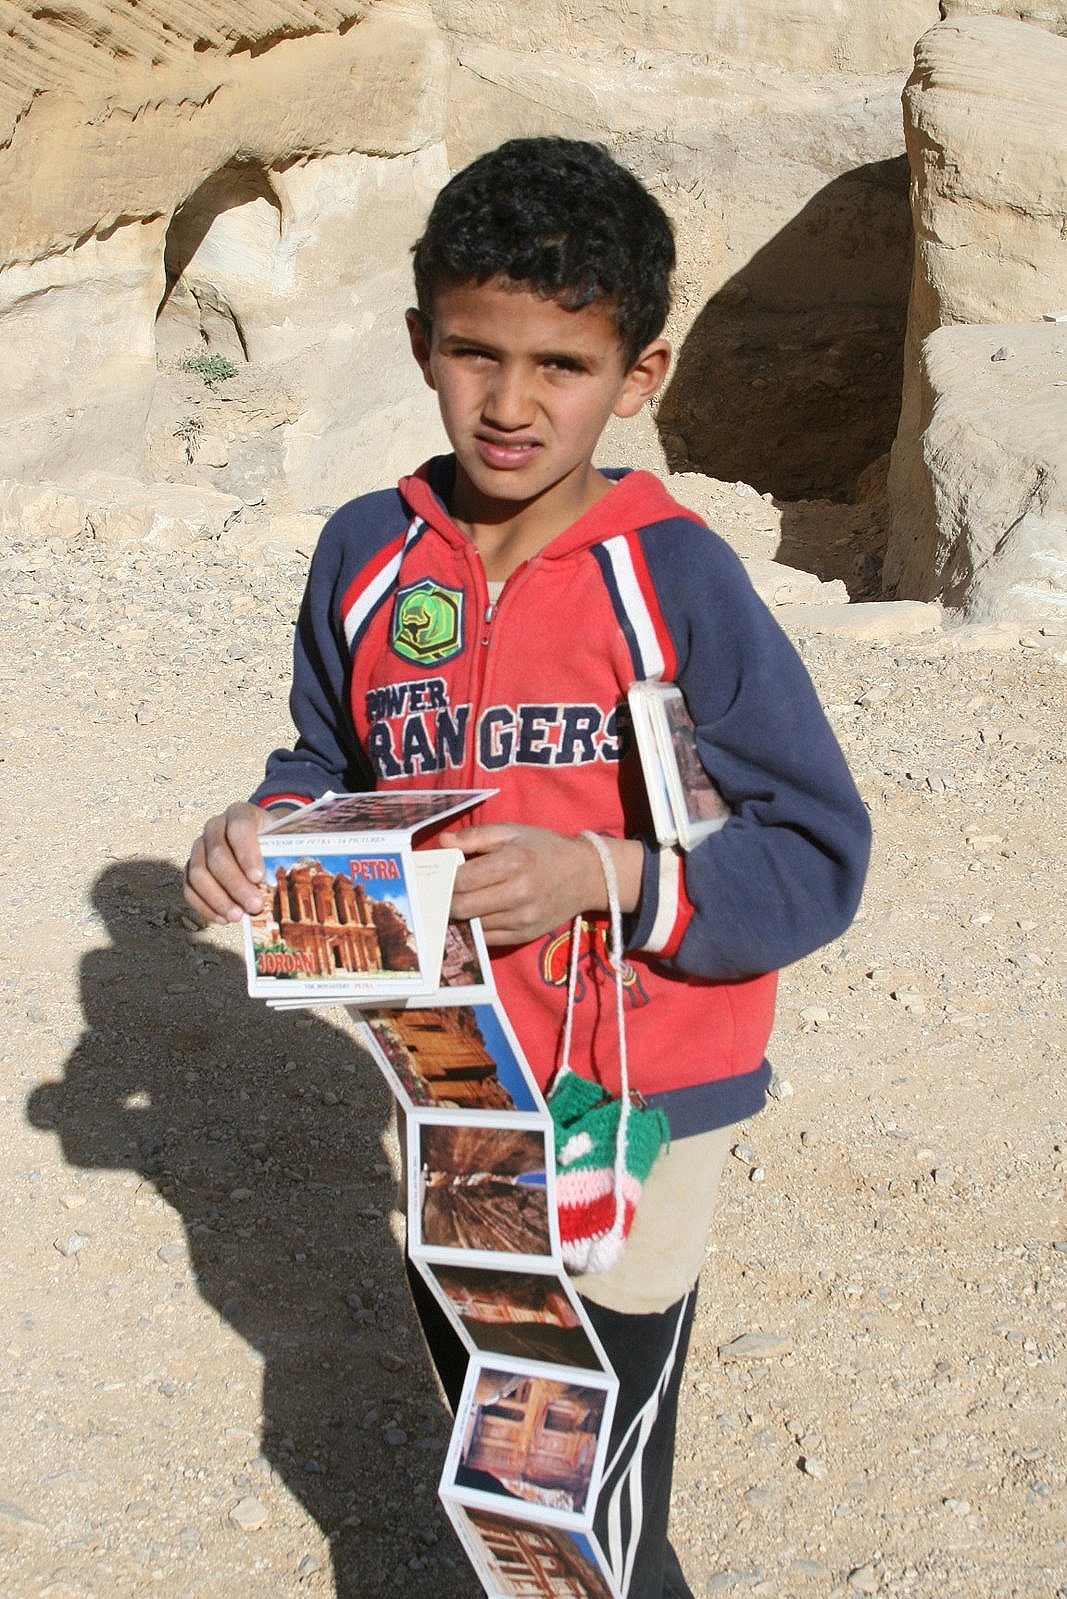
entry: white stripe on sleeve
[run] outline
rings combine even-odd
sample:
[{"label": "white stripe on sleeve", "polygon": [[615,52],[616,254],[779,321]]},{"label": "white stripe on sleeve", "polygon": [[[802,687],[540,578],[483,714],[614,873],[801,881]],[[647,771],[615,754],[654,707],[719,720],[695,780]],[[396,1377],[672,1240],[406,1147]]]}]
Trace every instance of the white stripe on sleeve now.
[{"label": "white stripe on sleeve", "polygon": [[678,914],[681,866],[681,856],[675,848],[661,848],[658,854],[658,896],[656,913],[651,931],[643,946],[643,951],[650,954],[659,953],[666,947],[674,930]]},{"label": "white stripe on sleeve", "polygon": [[641,659],[641,677],[658,679],[663,677],[665,664],[653,621],[638,581],[628,543],[625,537],[617,536],[605,541],[603,546],[610,560],[623,607],[636,636]]}]

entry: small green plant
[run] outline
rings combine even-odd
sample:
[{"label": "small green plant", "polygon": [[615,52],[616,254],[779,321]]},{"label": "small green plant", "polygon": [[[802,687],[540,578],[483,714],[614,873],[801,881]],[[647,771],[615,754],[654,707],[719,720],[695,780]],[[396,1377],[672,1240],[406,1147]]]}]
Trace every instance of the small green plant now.
[{"label": "small green plant", "polygon": [[182,369],[200,376],[204,382],[211,388],[236,376],[237,368],[233,362],[221,354],[198,353],[184,358],[181,363]]}]

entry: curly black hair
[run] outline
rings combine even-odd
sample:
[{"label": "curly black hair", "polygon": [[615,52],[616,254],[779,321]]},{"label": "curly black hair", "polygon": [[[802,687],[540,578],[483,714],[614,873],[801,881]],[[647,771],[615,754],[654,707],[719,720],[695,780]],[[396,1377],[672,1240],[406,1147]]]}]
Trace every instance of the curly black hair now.
[{"label": "curly black hair", "polygon": [[472,162],[452,179],[438,194],[422,236],[413,247],[417,304],[424,317],[431,317],[435,291],[443,285],[504,278],[554,300],[568,311],[599,303],[613,314],[628,364],[662,331],[670,306],[670,280],[675,261],[673,231],[664,210],[635,177],[599,144],[553,137],[512,139]]}]

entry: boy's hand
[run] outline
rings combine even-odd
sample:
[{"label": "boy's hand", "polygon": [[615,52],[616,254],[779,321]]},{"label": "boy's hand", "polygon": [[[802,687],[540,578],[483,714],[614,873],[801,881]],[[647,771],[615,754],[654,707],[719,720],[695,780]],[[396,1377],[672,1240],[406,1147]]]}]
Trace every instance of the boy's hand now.
[{"label": "boy's hand", "polygon": [[185,872],[184,896],[188,904],[206,921],[222,925],[239,920],[242,912],[259,913],[264,903],[262,888],[265,878],[258,834],[271,818],[262,808],[246,803],[235,803],[222,815],[211,818],[192,848]]},{"label": "boy's hand", "polygon": [[[451,912],[458,919],[480,918],[489,946],[522,944],[562,925],[580,913],[608,909],[607,893],[599,858],[589,841],[530,826],[499,824],[472,827],[440,835],[440,846],[460,849],[467,857],[457,873]],[[606,838],[615,863],[623,911],[637,908],[644,851],[638,841]]]}]

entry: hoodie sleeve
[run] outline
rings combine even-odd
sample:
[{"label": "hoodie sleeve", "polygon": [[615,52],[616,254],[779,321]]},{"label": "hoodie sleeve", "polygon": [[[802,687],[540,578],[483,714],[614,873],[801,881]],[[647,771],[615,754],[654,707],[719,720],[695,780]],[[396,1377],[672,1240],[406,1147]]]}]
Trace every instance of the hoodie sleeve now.
[{"label": "hoodie sleeve", "polygon": [[629,947],[660,959],[680,972],[710,980],[736,981],[781,968],[842,934],[858,907],[870,850],[869,818],[800,658],[754,591],[740,561],[718,537],[694,523],[672,522],[641,534],[662,620],[677,653],[676,677],[697,727],[697,746],[706,769],[734,812],[724,827],[688,852],[647,846],[641,900]]},{"label": "hoodie sleeve", "polygon": [[296,627],[290,711],[298,736],[295,747],[274,749],[267,761],[265,778],[251,796],[252,803],[268,808],[275,803],[302,803],[316,799],[328,791],[351,792],[370,790],[374,785],[370,766],[353,726],[349,704],[350,659],[342,622],[342,601],[358,562],[353,559],[358,542],[354,513],[362,502],[355,502],[327,521],[315,552]]}]

